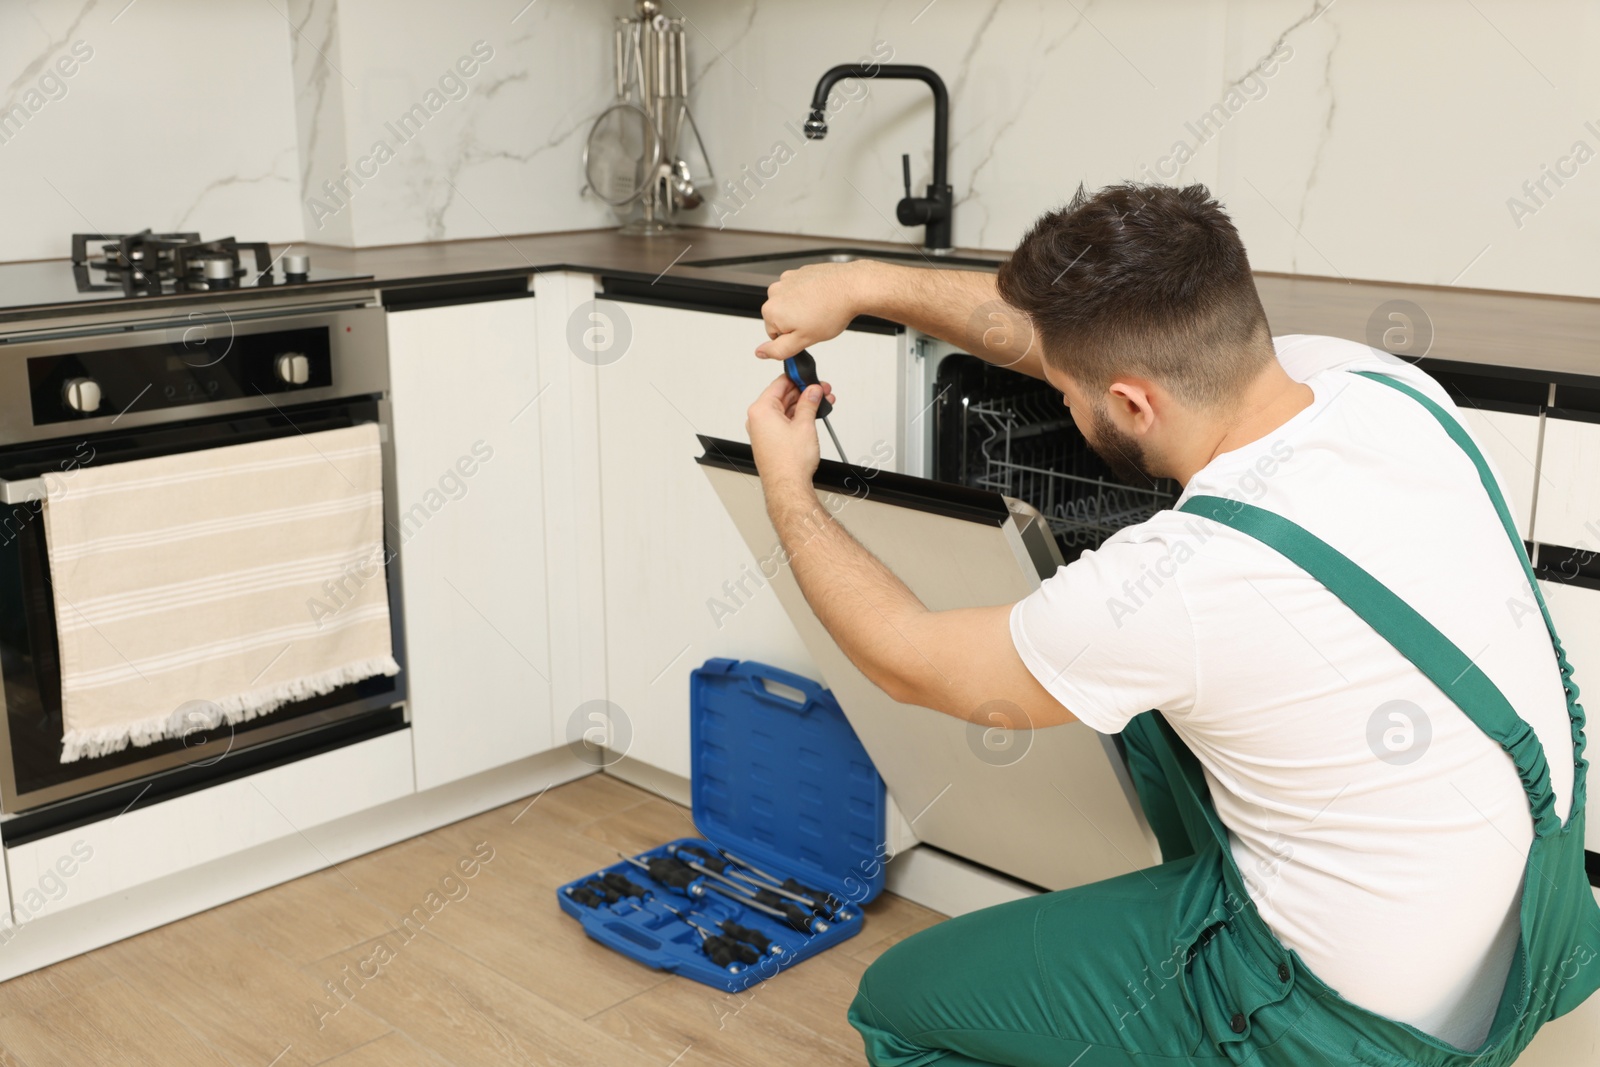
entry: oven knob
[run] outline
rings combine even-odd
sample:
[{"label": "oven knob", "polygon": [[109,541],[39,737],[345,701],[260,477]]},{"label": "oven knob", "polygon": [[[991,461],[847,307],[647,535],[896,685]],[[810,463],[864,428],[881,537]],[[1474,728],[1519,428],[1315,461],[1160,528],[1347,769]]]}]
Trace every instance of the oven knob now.
[{"label": "oven knob", "polygon": [[101,405],[101,388],[93,378],[80,377],[68,380],[63,387],[63,401],[68,408],[84,414],[96,412]]},{"label": "oven knob", "polygon": [[275,365],[276,376],[283,382],[292,385],[305,385],[309,379],[310,366],[308,357],[300,353],[284,353],[277,357]]}]

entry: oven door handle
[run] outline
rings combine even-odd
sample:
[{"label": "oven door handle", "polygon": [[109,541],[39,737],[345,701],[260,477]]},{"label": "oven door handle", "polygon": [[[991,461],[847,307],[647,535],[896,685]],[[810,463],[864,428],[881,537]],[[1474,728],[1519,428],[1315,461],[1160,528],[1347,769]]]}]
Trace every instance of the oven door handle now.
[{"label": "oven door handle", "polygon": [[18,505],[34,502],[42,502],[47,494],[43,478],[33,478],[10,481],[0,479],[0,503],[8,505]]}]

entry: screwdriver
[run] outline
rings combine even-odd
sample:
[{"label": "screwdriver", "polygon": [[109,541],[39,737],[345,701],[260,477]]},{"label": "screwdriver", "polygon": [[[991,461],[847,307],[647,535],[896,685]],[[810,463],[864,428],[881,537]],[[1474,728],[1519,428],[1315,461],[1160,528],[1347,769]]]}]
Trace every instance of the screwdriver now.
[{"label": "screwdriver", "polygon": [[622,896],[644,900],[649,900],[653,896],[649,891],[634,883],[618,872],[612,871],[604,874],[601,879],[604,885]]},{"label": "screwdriver", "polygon": [[606,904],[616,904],[622,899],[622,895],[598,880],[591,879],[583,884],[583,888],[603,899]]},{"label": "screwdriver", "polygon": [[604,899],[585,886],[569,887],[565,892],[568,897],[589,908],[597,908],[605,903]]},{"label": "screwdriver", "polygon": [[752,965],[760,961],[761,956],[753,948],[732,938],[713,933],[679,910],[662,902],[657,902],[701,935],[703,951],[719,965],[737,971],[730,964]]},{"label": "screwdriver", "polygon": [[811,889],[799,884],[795,879],[790,878],[780,883],[773,875],[724,850],[723,855],[749,872],[765,880],[771,885],[811,897],[819,901],[828,910],[837,912],[844,903],[832,894],[825,891]]},{"label": "screwdriver", "polygon": [[[615,904],[624,898],[598,882],[592,880],[584,884],[567,889],[566,894],[572,899],[592,909],[597,909],[605,905]],[[646,911],[631,900],[625,901],[637,911]]]},{"label": "screwdriver", "polygon": [[[806,349],[784,360],[785,374],[794,385],[803,392],[808,386],[820,384],[814,357]],[[824,396],[820,402],[816,415],[822,422],[833,442],[842,462],[848,462],[836,433],[832,427],[828,417],[832,410],[832,405]]]},{"label": "screwdriver", "polygon": [[739,941],[745,942],[761,952],[773,955],[781,955],[784,951],[783,947],[755,929],[743,926],[730,919],[719,922],[716,926],[726,935]]},{"label": "screwdriver", "polygon": [[739,879],[753,888],[762,889],[770,889],[775,893],[808,907],[818,914],[822,914],[827,910],[812,899],[786,887],[771,886],[737,870],[730,870],[727,860],[711,855],[707,850],[692,846],[672,846],[670,850],[676,855],[686,853],[696,858],[695,862],[720,875],[727,875]]},{"label": "screwdriver", "polygon": [[718,882],[703,883],[705,888],[715,890],[723,895],[756,909],[786,920],[791,926],[804,933],[819,933],[828,929],[828,924],[819,918],[813,917],[808,911],[768,890],[762,889],[752,889],[708,870],[692,862],[679,860],[689,869],[716,878]]},{"label": "screwdriver", "polygon": [[627,862],[647,871],[652,880],[685,896],[699,897],[704,895],[704,886],[697,875],[686,867],[679,861],[666,857],[652,857],[648,862],[627,856],[618,851],[619,856]]},{"label": "screwdriver", "polygon": [[[773,939],[760,931],[739,924],[728,917],[716,924],[718,929],[734,939],[748,945],[754,945],[758,952],[769,952],[775,957],[785,951],[782,945],[774,944]],[[683,914],[665,901],[655,902],[681,918]],[[614,875],[619,880],[628,881],[621,875]],[[607,875],[605,881],[610,881],[613,875]],[[645,899],[651,899],[647,892]]]}]

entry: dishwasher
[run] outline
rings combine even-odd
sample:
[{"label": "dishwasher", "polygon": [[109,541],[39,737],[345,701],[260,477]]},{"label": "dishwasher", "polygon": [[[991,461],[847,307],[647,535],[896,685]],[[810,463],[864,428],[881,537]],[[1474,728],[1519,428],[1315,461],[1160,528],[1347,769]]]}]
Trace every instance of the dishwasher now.
[{"label": "dishwasher", "polygon": [[[1167,481],[1140,487],[1121,485],[1087,446],[1054,388],[925,341],[907,344],[907,435],[896,472],[823,461],[814,480],[827,510],[934,610],[1016,602],[1036,589],[1064,563],[1097,546],[1119,528],[1144,520],[1174,502],[1179,487]],[[1030,888],[1056,890],[1125,874],[1160,862],[1159,849],[1139,804],[1116,740],[1077,722],[1038,730],[1018,729],[1005,713],[979,709],[971,722],[894,701],[861,674],[822,628],[786,567],[777,567],[770,584],[881,775],[905,823],[892,841],[929,845]],[[748,444],[702,436],[703,454],[698,461],[755,559],[782,559],[778,539],[766,515]]]},{"label": "dishwasher", "polygon": [[1120,529],[1143,522],[1176,502],[1180,487],[1169,479],[1156,480],[1142,486],[1122,485],[1082,438],[1060,396],[1048,383],[991,365],[960,351],[946,350],[938,354],[929,398],[933,446],[929,452],[932,479],[993,491],[1029,503],[1045,520],[1067,563]]}]

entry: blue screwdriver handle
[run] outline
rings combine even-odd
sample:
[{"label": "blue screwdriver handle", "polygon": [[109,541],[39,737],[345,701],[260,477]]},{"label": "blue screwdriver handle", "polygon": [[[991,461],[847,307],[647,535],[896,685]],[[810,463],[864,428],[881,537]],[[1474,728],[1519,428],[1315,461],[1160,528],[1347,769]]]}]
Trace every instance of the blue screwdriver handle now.
[{"label": "blue screwdriver handle", "polygon": [[[793,356],[784,360],[785,374],[794,385],[803,392],[807,386],[820,384],[814,357],[805,349]],[[832,412],[832,404],[824,397],[820,403],[817,413],[819,419],[825,418]]]}]

